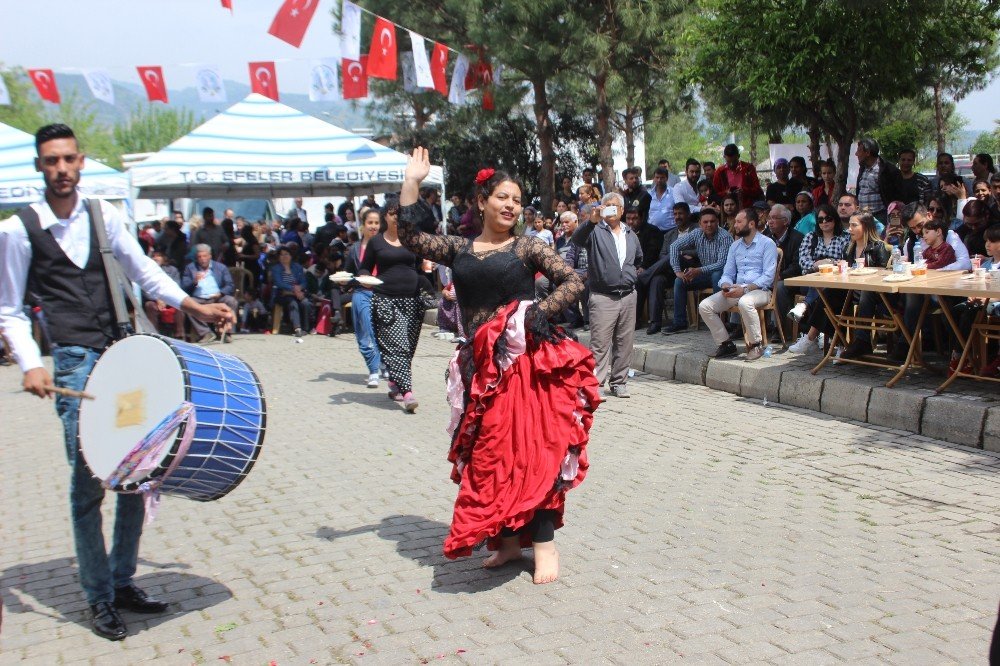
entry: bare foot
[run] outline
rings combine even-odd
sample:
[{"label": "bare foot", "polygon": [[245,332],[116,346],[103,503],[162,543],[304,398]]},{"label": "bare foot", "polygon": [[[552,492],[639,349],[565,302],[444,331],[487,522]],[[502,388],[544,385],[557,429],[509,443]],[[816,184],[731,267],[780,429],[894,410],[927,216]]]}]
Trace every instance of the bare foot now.
[{"label": "bare foot", "polygon": [[533,577],[534,584],[544,584],[556,581],[559,573],[559,558],[554,541],[540,543],[534,543],[533,547],[535,566]]},{"label": "bare foot", "polygon": [[508,562],[522,558],[520,539],[517,535],[512,537],[502,537],[500,548],[485,560],[483,564],[484,568],[494,568],[499,567]]}]

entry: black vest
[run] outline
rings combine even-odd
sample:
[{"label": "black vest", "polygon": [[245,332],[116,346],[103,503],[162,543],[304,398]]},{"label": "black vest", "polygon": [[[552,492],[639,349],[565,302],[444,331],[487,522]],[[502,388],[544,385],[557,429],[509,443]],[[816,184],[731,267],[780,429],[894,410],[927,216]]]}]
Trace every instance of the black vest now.
[{"label": "black vest", "polygon": [[98,242],[91,223],[89,256],[85,267],[81,269],[69,259],[50,232],[41,228],[38,214],[28,206],[18,212],[29,239],[32,255],[29,271],[29,290],[40,297],[52,342],[59,345],[76,345],[99,349],[105,348],[113,341],[116,322]]}]

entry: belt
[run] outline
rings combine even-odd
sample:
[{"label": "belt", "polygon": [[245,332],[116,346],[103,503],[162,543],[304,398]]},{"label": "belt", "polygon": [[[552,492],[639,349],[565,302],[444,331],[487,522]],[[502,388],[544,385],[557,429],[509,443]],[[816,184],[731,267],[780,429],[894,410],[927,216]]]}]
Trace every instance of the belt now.
[{"label": "belt", "polygon": [[627,296],[631,294],[634,290],[634,288],[628,288],[630,289],[606,290],[597,290],[591,289],[592,293],[598,293],[604,295],[618,298],[622,298]]}]

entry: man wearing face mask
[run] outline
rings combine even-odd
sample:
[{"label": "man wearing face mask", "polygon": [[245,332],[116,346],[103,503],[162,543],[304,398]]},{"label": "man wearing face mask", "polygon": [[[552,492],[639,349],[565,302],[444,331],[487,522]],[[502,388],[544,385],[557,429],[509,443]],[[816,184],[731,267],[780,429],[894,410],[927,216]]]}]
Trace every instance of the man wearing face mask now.
[{"label": "man wearing face mask", "polygon": [[624,200],[618,193],[604,195],[601,205],[594,207],[591,218],[577,228],[572,237],[573,244],[586,248],[588,257],[589,317],[591,332],[591,347],[596,363],[595,372],[599,385],[608,382],[611,395],[621,398],[630,398],[626,385],[633,349],[636,315],[636,283],[643,266],[643,254],[638,237],[628,226],[622,223]]}]

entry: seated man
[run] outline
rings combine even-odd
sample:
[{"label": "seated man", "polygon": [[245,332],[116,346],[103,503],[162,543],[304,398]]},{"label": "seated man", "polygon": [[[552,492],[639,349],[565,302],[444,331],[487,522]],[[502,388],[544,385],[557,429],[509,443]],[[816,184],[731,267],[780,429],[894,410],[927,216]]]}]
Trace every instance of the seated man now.
[{"label": "seated man", "polygon": [[[212,248],[206,244],[197,244],[195,248],[195,261],[186,266],[181,283],[182,288],[186,291],[199,303],[224,303],[234,312],[238,312],[238,305],[234,297],[235,287],[230,272],[226,266],[212,259]],[[208,325],[193,317],[190,321],[195,333],[195,339],[199,344],[213,341],[217,338]],[[231,334],[227,331],[222,334],[223,343],[231,342]]]},{"label": "seated man", "polygon": [[719,282],[720,291],[702,301],[699,307],[699,313],[711,332],[713,339],[719,347],[709,356],[721,358],[737,355],[737,350],[720,316],[734,306],[738,307],[748,342],[746,361],[758,360],[763,354],[761,328],[757,308],[768,304],[777,266],[777,248],[773,241],[757,231],[757,211],[752,208],[744,208],[736,217],[733,231],[736,239],[729,248],[722,276]]},{"label": "seated man", "polygon": [[[732,235],[719,230],[720,218],[718,212],[711,208],[703,208],[699,215],[699,228],[675,241],[670,248],[670,266],[676,277],[674,284],[674,307],[673,324],[665,330],[665,335],[686,330],[688,326],[687,317],[687,294],[689,290],[698,290],[708,288],[718,291],[723,269],[730,247],[733,243]],[[697,255],[700,267],[682,267],[681,255],[690,253]]]},{"label": "seated man", "polygon": [[[172,324],[174,328],[174,337],[180,340],[185,340],[185,316],[183,312],[165,304],[162,300],[154,299],[143,291],[142,295],[143,305],[147,317],[153,325],[166,324]],[[159,250],[154,250],[150,256],[176,284],[180,285],[181,281],[178,269],[171,265],[165,253]]]},{"label": "seated man", "polygon": [[[803,235],[791,226],[792,212],[782,204],[775,204],[768,213],[766,235],[772,239],[783,252],[781,265],[779,267],[779,280],[776,286],[777,293],[776,297],[778,312],[785,313],[792,307],[793,293],[784,286],[784,279],[801,276],[801,267],[798,260],[803,239]],[[782,325],[784,317],[778,317],[777,325]],[[786,332],[791,332],[789,327]]]}]

